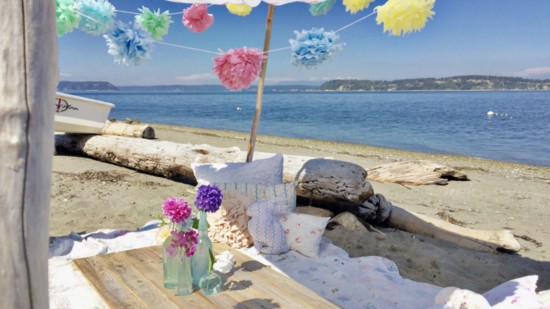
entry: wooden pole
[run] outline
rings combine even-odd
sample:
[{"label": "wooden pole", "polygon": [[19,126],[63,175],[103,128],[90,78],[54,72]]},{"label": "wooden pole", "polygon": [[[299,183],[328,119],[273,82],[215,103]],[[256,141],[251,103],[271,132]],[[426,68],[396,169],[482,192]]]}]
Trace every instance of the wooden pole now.
[{"label": "wooden pole", "polygon": [[0,112],[0,292],[0,308],[48,308],[48,226],[52,160],[53,154],[53,129],[55,88],[57,83],[57,49],[55,0],[20,0],[18,1],[4,1],[0,15]]},{"label": "wooden pole", "polygon": [[274,12],[274,6],[271,4],[269,4],[267,19],[266,24],[266,32],[264,42],[264,46],[263,50],[265,59],[262,62],[261,70],[258,83],[257,90],[256,109],[250,136],[246,160],[246,162],[251,162],[253,159],[253,155],[255,146],[257,129],[261,113],[262,105],[262,101],[266,71],[267,67],[271,36],[272,23]]}]

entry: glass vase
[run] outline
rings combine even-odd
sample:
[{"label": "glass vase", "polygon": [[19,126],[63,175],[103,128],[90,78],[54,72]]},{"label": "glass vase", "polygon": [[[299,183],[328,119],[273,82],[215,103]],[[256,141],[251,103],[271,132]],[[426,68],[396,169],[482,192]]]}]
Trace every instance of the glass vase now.
[{"label": "glass vase", "polygon": [[217,274],[214,270],[211,270],[211,271],[201,278],[199,282],[199,287],[203,293],[203,294],[208,295],[212,295],[218,293],[221,289],[223,284],[223,280],[221,276]]},{"label": "glass vase", "polygon": [[177,286],[177,295],[188,295],[193,293],[193,283],[191,267],[191,258],[186,256],[184,252],[178,259]]},{"label": "glass vase", "polygon": [[[177,284],[178,266],[179,262],[177,256],[171,256],[167,253],[166,249],[170,244],[171,240],[168,236],[162,244],[163,268],[164,287],[171,289],[176,288]],[[177,231],[182,228],[181,224],[174,223],[170,223],[170,228],[169,226],[170,231]]]},{"label": "glass vase", "polygon": [[212,249],[212,243],[208,236],[208,225],[206,217],[206,213],[203,211],[199,211],[198,238],[198,242],[195,253],[192,258],[192,269],[193,285],[199,286],[199,282],[201,278],[209,273],[210,269],[210,253]]}]

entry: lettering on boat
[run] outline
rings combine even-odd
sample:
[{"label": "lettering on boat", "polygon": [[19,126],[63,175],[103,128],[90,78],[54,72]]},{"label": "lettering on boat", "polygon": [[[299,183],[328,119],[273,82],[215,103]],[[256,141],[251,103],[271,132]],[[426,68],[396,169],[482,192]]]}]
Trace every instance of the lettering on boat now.
[{"label": "lettering on boat", "polygon": [[64,112],[70,109],[71,110],[78,110],[78,108],[73,106],[66,101],[65,99],[58,97],[57,96],[55,105],[56,107],[56,113],[59,113]]}]

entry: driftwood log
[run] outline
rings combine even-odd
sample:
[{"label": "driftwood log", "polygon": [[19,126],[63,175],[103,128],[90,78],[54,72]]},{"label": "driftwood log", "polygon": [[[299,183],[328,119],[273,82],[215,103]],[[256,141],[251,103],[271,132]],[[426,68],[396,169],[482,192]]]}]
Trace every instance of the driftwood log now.
[{"label": "driftwood log", "polygon": [[[284,155],[284,181],[298,180],[297,196],[336,213],[347,211],[363,217],[373,216],[385,218],[389,217],[390,224],[407,231],[446,240],[468,248],[485,251],[497,248],[503,248],[513,251],[519,251],[519,245],[509,231],[479,231],[463,228],[441,220],[409,212],[394,206],[379,194],[373,194],[372,186],[367,181],[367,172],[361,167],[353,163],[308,157]],[[207,145],[195,145],[113,136],[64,134],[56,136],[55,143],[57,151],[83,154],[99,160],[170,178],[183,179],[189,182],[196,182],[190,164],[196,162],[210,162],[214,163],[231,162],[244,162],[245,154],[237,148],[219,148]],[[255,152],[256,159],[269,157],[274,154]]]},{"label": "driftwood log", "polygon": [[488,231],[484,230],[475,230],[462,227],[438,219],[408,211],[404,209],[394,206],[389,221],[391,225],[402,230],[455,243],[460,246],[480,251],[491,251],[503,249],[516,252],[520,250],[521,246],[518,241],[514,238],[513,233],[509,230]]},{"label": "driftwood log", "polygon": [[48,227],[52,158],[53,147],[51,137],[53,133],[54,111],[53,104],[48,103],[55,95],[55,88],[57,84],[57,44],[54,1],[20,0],[22,1],[4,1],[0,13],[0,48],[2,55],[0,59],[0,147],[0,226],[0,308],[48,308]]},{"label": "driftwood log", "polygon": [[155,131],[150,125],[146,124],[131,124],[123,122],[116,122],[106,121],[101,133],[107,135],[112,135],[132,137],[151,139],[155,139]]},{"label": "driftwood log", "polygon": [[468,180],[467,175],[461,172],[441,164],[425,160],[415,160],[413,161],[407,161],[391,163],[375,167],[368,169],[369,179],[380,182],[390,182],[407,185],[425,185],[430,184],[443,185],[447,185],[449,180]]}]

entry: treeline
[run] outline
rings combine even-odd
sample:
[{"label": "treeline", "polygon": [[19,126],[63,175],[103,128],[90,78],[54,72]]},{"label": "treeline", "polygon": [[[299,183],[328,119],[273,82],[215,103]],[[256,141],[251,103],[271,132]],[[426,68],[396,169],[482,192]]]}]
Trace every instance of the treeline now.
[{"label": "treeline", "polygon": [[120,89],[108,82],[102,81],[85,81],[81,82],[65,81],[60,81],[57,87],[58,91],[66,92],[77,91],[117,91]]},{"label": "treeline", "polygon": [[484,76],[478,75],[468,75],[443,78],[425,78],[396,80],[392,81],[374,80],[332,80],[324,83],[320,86],[320,90],[327,91],[404,91],[427,90],[550,90],[550,79],[542,80],[527,79],[516,77]]}]

